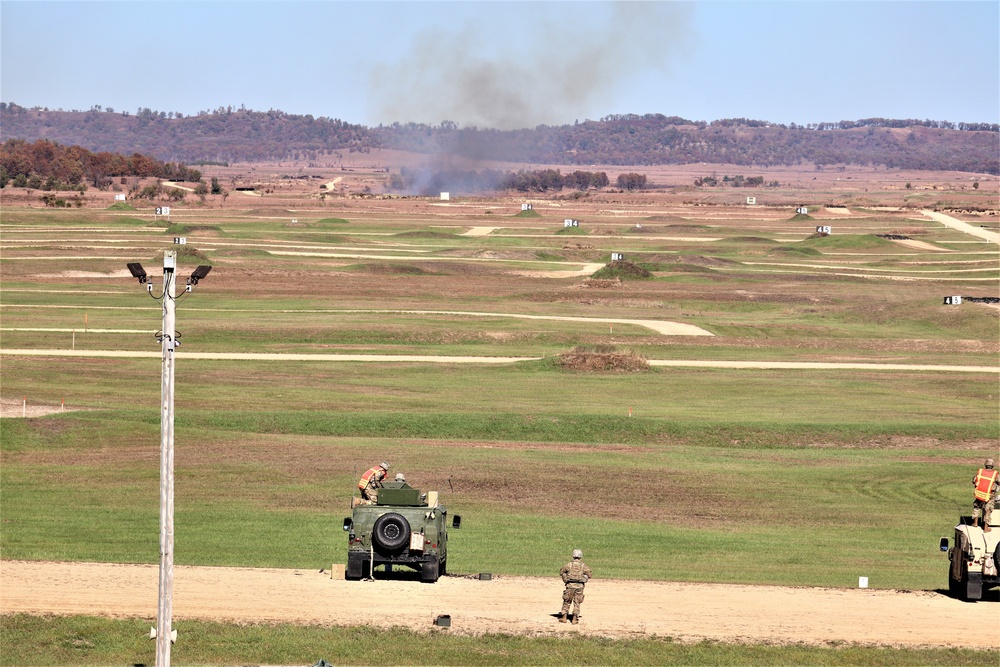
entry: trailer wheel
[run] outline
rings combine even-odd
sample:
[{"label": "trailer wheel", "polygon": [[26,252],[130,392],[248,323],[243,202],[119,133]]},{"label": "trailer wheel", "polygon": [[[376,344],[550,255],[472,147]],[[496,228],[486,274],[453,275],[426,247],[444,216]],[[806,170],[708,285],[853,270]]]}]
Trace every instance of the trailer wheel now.
[{"label": "trailer wheel", "polygon": [[383,515],[377,519],[373,527],[372,538],[381,553],[393,554],[400,552],[409,543],[411,532],[410,526],[406,518],[399,514],[391,512]]}]

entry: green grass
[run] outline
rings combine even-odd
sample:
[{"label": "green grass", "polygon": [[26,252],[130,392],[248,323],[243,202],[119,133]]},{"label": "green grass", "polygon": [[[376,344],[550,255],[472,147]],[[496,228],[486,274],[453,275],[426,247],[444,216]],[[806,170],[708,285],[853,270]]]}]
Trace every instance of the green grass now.
[{"label": "green grass", "polygon": [[[733,222],[723,229],[691,223],[727,240],[683,245],[692,262],[672,265],[662,254],[642,266],[669,273],[613,290],[579,289],[578,280],[531,279],[503,273],[530,265],[458,263],[448,253],[456,249],[521,252],[542,267],[565,256],[564,241],[541,229],[528,239],[497,235],[467,239],[437,230],[435,215],[366,214],[344,238],[331,229],[348,221],[330,217],[290,231],[280,211],[193,215],[184,224],[246,242],[245,247],[208,251],[216,269],[177,310],[185,351],[510,355],[545,357],[510,366],[177,360],[176,560],[180,564],[321,567],[345,556],[341,523],[359,472],[384,457],[465,518],[449,553],[449,570],[548,576],[570,546],[583,545],[600,577],[847,587],[864,574],[875,588],[942,589],[947,564],[936,543],[967,510],[970,474],[999,440],[997,374],[882,371],[792,371],[661,368],[627,375],[560,371],[552,358],[576,346],[623,345],[650,359],[833,360],[997,366],[996,310],[982,307],[943,308],[941,281],[871,281],[813,271],[774,274],[806,259],[833,265],[844,260],[826,253],[850,253],[859,268],[907,269],[896,245],[873,236],[890,222],[852,220],[852,233],[775,246],[765,233]],[[157,561],[160,359],[9,357],[3,356],[3,396],[90,410],[0,423],[3,558],[153,563]],[[484,639],[388,631],[184,623],[175,655],[182,664],[369,662],[375,646],[397,664],[951,664],[997,662],[995,653],[755,646],[493,637]],[[30,231],[34,250],[11,244],[2,257],[3,348],[69,348],[74,328],[77,350],[156,350],[162,311],[132,280],[59,278],[51,256],[72,247],[81,227],[105,227],[145,258],[163,248],[163,236],[134,228],[147,221],[91,211],[5,209],[1,213],[5,240]],[[115,664],[151,661],[152,646],[137,621],[2,616],[0,664]],[[364,312],[375,308],[672,320],[704,326],[715,338],[667,337],[634,325],[484,317]],[[320,246],[350,244],[401,258],[355,263],[269,254],[273,244],[290,241]],[[597,262],[611,251],[673,253],[640,237],[594,235],[569,258]],[[72,268],[104,274],[123,269],[125,259],[74,260]],[[532,544],[531,555],[495,549],[498,542]],[[945,246],[957,236],[930,228],[926,239]],[[437,260],[429,267],[405,257],[414,247]],[[719,557],[693,559],[709,543]],[[741,265],[732,260],[774,262],[776,267]]]},{"label": "green grass", "polygon": [[[235,625],[211,622],[175,620],[179,640],[171,649],[172,662],[183,665],[314,664],[323,659],[337,665],[389,664],[394,665],[685,665],[696,666],[761,665],[848,665],[976,667],[997,662],[997,650],[939,649],[895,649],[845,645],[836,647],[723,644],[714,642],[678,643],[667,637],[644,637],[632,639],[529,637],[493,634],[480,637],[452,635],[447,631],[417,632],[401,628],[341,627],[317,628],[288,625],[247,624]],[[107,619],[83,616],[43,617],[20,614],[0,617],[0,630],[8,648],[0,653],[0,665],[24,667],[67,665],[154,664],[156,645],[147,638],[152,619]]]},{"label": "green grass", "polygon": [[[356,425],[313,413],[222,415],[202,412],[203,421],[178,416],[176,489],[177,563],[202,565],[316,567],[345,555],[339,524],[359,471],[376,451],[421,486],[438,488],[450,509],[465,516],[465,526],[455,538],[450,560],[453,572],[488,572],[543,576],[572,544],[586,544],[590,563],[606,577],[847,587],[863,571],[876,588],[936,589],[942,586],[945,565],[935,543],[963,510],[969,447],[978,447],[996,432],[952,431],[914,428],[914,444],[899,449],[908,428],[887,424],[864,439],[857,432],[785,431],[783,443],[770,440],[779,430],[688,424],[672,435],[646,431],[654,420],[617,419],[633,428],[632,435],[601,422],[533,415],[481,421],[437,415],[359,415]],[[4,527],[0,547],[8,559],[156,562],[158,417],[152,411],[119,421],[102,412],[15,423],[3,432]],[[496,541],[532,544],[532,557],[495,550]],[[709,542],[718,549],[718,557],[693,561],[686,556]],[[734,480],[732,493],[718,492],[715,476]],[[899,530],[893,541],[877,539],[891,523]],[[606,443],[614,443],[615,458],[609,459]],[[483,441],[510,445],[478,446]]]}]

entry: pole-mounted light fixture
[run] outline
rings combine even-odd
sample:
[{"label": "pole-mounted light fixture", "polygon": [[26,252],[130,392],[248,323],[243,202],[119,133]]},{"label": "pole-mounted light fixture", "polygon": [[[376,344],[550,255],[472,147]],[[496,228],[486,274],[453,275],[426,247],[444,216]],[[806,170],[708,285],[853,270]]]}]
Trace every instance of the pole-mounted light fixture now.
[{"label": "pole-mounted light fixture", "polygon": [[137,278],[140,284],[144,284],[149,280],[145,270],[139,262],[131,262],[126,265],[134,278]]},{"label": "pole-mounted light fixture", "polygon": [[[163,302],[163,326],[157,337],[162,350],[161,389],[161,446],[160,469],[160,558],[157,626],[151,635],[156,641],[156,667],[170,667],[170,644],[176,640],[176,631],[172,627],[174,518],[174,352],[179,343],[180,335],[175,328],[177,255],[175,251],[165,251],[163,258],[163,293],[158,297],[153,295],[153,286],[147,274],[139,262],[127,262],[127,267],[133,277],[146,286],[150,296]],[[191,292],[194,285],[207,276],[212,267],[207,265],[197,266],[187,281],[185,293]]]},{"label": "pole-mounted light fixture", "polygon": [[192,273],[187,282],[190,285],[197,285],[199,280],[205,278],[213,267],[209,265],[199,265]]}]

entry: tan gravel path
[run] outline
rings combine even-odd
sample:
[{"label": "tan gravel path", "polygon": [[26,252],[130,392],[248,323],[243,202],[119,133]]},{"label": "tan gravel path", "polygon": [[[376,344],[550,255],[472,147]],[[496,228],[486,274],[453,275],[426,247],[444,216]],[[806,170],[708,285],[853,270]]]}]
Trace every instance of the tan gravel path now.
[{"label": "tan gravel path", "polygon": [[[314,625],[397,625],[430,630],[435,616],[451,614],[453,634],[474,634],[498,631],[528,635],[577,633],[610,637],[671,636],[680,641],[701,640],[820,644],[838,642],[900,646],[946,646],[984,648],[994,646],[995,634],[984,627],[985,618],[996,618],[995,602],[963,603],[936,592],[731,585],[594,579],[587,587],[581,625],[558,624],[553,615],[560,610],[562,585],[557,577],[543,578],[497,576],[491,581],[449,576],[432,585],[409,580],[348,582],[317,570],[226,568],[175,566],[173,611],[175,619],[206,619],[234,622],[285,622]],[[0,561],[0,613],[77,614],[155,619],[158,567],[154,565]]]}]

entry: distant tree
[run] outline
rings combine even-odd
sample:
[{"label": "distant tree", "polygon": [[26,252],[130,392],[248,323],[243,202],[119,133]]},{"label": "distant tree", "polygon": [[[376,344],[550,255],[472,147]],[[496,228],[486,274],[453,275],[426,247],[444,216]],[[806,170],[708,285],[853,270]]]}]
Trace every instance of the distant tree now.
[{"label": "distant tree", "polygon": [[211,182],[211,194],[215,195],[222,194],[222,188],[217,177],[212,177]]},{"label": "distant tree", "polygon": [[645,188],[647,182],[647,178],[645,174],[641,174],[633,172],[619,174],[617,181],[618,187],[627,190],[633,190]]}]

